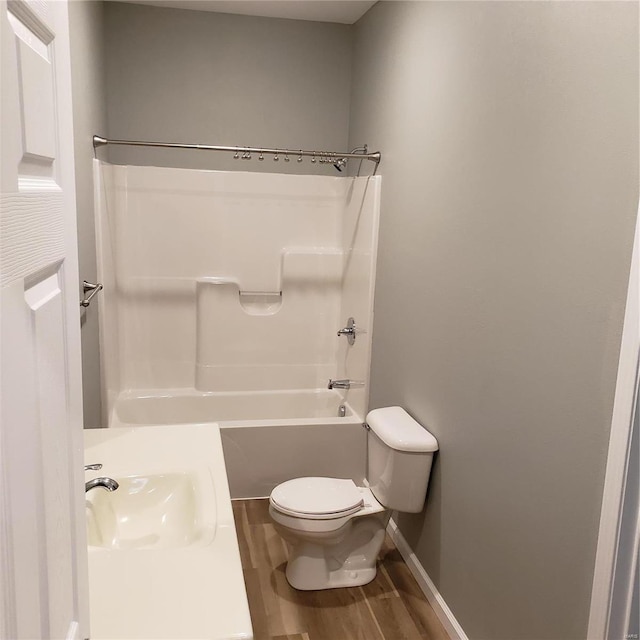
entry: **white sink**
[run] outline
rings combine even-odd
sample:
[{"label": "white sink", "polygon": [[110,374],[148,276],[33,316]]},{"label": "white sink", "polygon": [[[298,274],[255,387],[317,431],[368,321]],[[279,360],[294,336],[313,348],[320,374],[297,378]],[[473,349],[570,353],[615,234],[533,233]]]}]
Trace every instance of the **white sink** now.
[{"label": "white sink", "polygon": [[197,474],[184,472],[141,476],[118,477],[119,488],[112,493],[100,488],[95,488],[88,492],[86,504],[88,545],[122,550],[139,549],[156,549],[184,547],[196,544],[203,545],[211,542],[215,531],[215,496],[211,477],[200,478]]},{"label": "white sink", "polygon": [[112,477],[121,485],[112,493],[98,487],[87,492],[87,529],[88,535],[90,622],[92,640],[169,640],[204,638],[210,640],[249,639],[253,636],[219,431],[217,424],[98,429],[85,431],[85,464],[102,463],[101,471],[85,473],[86,481],[98,476]]}]

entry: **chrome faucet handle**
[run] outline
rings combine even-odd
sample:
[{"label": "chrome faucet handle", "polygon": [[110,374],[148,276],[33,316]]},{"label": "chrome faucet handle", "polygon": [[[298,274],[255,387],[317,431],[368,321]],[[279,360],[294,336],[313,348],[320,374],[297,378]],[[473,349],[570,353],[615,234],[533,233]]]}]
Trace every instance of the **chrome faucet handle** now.
[{"label": "chrome faucet handle", "polygon": [[347,326],[337,331],[337,336],[346,335],[349,345],[353,345],[355,343],[356,333],[356,328],[355,321],[353,317],[349,317],[347,322]]},{"label": "chrome faucet handle", "polygon": [[94,470],[99,470],[101,469],[103,465],[101,463],[97,463],[95,464],[85,465],[84,468],[85,471]]}]

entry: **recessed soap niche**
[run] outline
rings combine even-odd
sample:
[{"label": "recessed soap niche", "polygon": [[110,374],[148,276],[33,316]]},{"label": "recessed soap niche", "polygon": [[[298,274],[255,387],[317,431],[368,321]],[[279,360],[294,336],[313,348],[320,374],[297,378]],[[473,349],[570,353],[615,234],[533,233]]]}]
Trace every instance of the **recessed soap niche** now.
[{"label": "recessed soap niche", "polygon": [[282,292],[248,292],[238,291],[239,303],[243,311],[249,315],[261,316],[262,315],[274,315],[279,311],[282,305]]}]

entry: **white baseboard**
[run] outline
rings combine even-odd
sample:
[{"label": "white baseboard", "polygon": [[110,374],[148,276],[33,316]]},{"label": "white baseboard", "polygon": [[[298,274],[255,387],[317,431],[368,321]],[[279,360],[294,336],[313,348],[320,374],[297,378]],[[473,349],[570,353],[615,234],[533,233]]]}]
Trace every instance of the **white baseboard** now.
[{"label": "white baseboard", "polygon": [[387,531],[433,609],[452,640],[468,640],[467,636],[420,562],[402,534],[394,521],[390,519],[387,527]]}]

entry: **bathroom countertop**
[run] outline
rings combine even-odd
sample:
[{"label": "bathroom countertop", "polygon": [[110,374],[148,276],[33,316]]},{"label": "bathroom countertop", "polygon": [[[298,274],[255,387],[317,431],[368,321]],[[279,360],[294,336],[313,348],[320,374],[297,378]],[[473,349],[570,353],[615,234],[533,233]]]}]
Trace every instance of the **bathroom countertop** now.
[{"label": "bathroom countertop", "polygon": [[249,639],[253,636],[218,425],[213,424],[94,430],[85,432],[85,458],[88,463],[100,462],[104,465],[100,473],[118,478],[131,475],[173,472],[206,465],[213,479],[215,498],[215,535],[205,544],[168,548],[117,549],[89,546],[90,618],[91,640],[142,639]]}]

